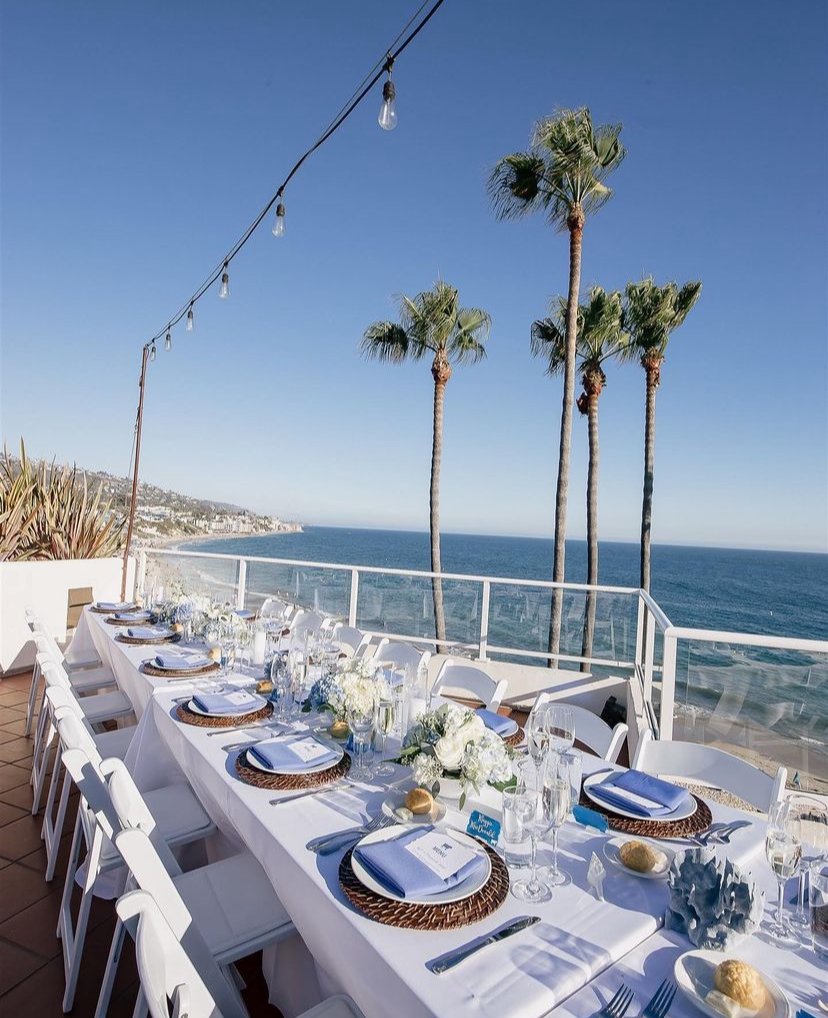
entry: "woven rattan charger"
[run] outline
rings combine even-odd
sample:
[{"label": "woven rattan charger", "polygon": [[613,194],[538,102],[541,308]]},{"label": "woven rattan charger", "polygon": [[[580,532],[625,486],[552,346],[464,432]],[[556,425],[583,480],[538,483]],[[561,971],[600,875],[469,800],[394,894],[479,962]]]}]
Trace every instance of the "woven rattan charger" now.
[{"label": "woven rattan charger", "polygon": [[184,723],[198,727],[217,729],[238,727],[269,718],[273,712],[273,706],[268,702],[263,707],[251,712],[235,715],[204,715],[190,709],[185,702],[180,704],[176,707],[176,717]]},{"label": "woven rattan charger", "polygon": [[364,886],[354,874],[351,864],[352,849],[345,853],[339,868],[339,882],[346,896],[355,908],[372,920],[388,925],[418,930],[441,931],[456,929],[481,921],[496,911],[508,897],[509,877],[505,863],[492,849],[481,844],[491,861],[492,871],[485,885],[467,898],[451,903],[426,905],[388,899]]},{"label": "woven rattan charger", "polygon": [[121,643],[132,645],[151,645],[176,643],[181,640],[181,635],[177,633],[171,633],[167,635],[150,638],[144,638],[129,636],[128,634],[119,632],[115,636],[115,641]]},{"label": "woven rattan charger", "polygon": [[220,663],[214,662],[205,667],[196,668],[162,669],[152,664],[152,658],[141,663],[139,670],[145,674],[151,676],[171,679],[186,678],[210,677],[220,670]]},{"label": "woven rattan charger", "polygon": [[277,774],[266,772],[249,764],[246,753],[244,749],[236,758],[235,766],[238,777],[247,784],[271,791],[289,791],[323,787],[339,780],[347,775],[351,767],[351,756],[347,753],[333,766],[317,772],[293,774]]},{"label": "woven rattan charger", "polygon": [[580,804],[603,815],[607,820],[610,828],[620,832],[655,839],[663,838],[672,839],[687,837],[707,829],[713,819],[708,804],[697,796],[693,796],[697,804],[697,809],[691,816],[675,821],[660,821],[623,817],[616,814],[589,799],[582,790],[580,800]]},{"label": "woven rattan charger", "polygon": [[[88,606],[88,611],[98,614],[112,615],[115,611],[112,609],[107,609],[98,607],[93,604]],[[133,611],[140,610],[140,606],[136,603],[134,603],[128,607],[120,608],[116,610],[120,612]]]},{"label": "woven rattan charger", "polygon": [[147,617],[138,619],[118,619],[113,616],[105,619],[105,623],[114,626],[124,627],[129,626],[133,626],[145,624],[155,624],[158,620],[158,616],[150,613]]}]

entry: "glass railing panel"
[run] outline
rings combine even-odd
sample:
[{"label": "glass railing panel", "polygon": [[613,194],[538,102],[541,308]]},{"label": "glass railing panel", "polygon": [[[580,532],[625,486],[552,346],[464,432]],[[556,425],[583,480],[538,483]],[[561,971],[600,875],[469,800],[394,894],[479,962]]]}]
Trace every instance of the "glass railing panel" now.
[{"label": "glass railing panel", "polygon": [[216,559],[195,555],[181,556],[158,556],[148,555],[144,585],[143,596],[145,600],[153,599],[153,591],[163,588],[166,597],[184,594],[197,594],[234,603],[238,580],[239,564],[237,559]]},{"label": "glass railing panel", "polygon": [[734,644],[678,640],[673,738],[716,745],[745,758],[772,774],[780,763],[788,769],[788,782],[806,791],[828,793],[828,716],[823,708],[828,694],[828,655],[752,647]]},{"label": "glass railing panel", "polygon": [[346,570],[335,570],[312,566],[294,566],[268,562],[248,561],[245,607],[258,609],[267,597],[275,596],[300,606],[347,620],[350,596],[351,572]]}]

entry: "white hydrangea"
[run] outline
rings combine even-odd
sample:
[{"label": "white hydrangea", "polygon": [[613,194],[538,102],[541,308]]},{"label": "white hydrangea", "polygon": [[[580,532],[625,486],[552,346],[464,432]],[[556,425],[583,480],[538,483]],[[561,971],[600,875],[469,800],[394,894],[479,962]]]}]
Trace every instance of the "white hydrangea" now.
[{"label": "white hydrangea", "polygon": [[412,774],[416,784],[430,789],[443,775],[443,767],[439,760],[434,756],[428,753],[420,753],[414,760],[412,767]]},{"label": "white hydrangea", "polygon": [[376,704],[381,700],[391,698],[390,686],[384,678],[375,674],[377,668],[364,661],[348,661],[338,677],[338,685],[341,691],[344,709],[366,714],[372,714]]}]

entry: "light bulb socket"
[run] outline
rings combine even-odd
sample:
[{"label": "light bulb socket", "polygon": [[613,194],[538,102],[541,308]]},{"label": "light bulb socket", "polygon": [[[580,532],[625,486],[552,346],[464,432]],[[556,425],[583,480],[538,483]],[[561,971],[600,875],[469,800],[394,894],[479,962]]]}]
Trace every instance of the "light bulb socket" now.
[{"label": "light bulb socket", "polygon": [[192,331],[194,326],[194,314],[192,304],[187,312],[186,329],[188,331]]},{"label": "light bulb socket", "polygon": [[171,332],[168,330],[165,337],[165,350],[170,352],[172,345],[172,341]]},{"label": "light bulb socket", "polygon": [[284,218],[285,214],[285,207],[283,203],[279,202],[276,209],[276,216],[280,218]]},{"label": "light bulb socket", "polygon": [[156,357],[156,346],[154,340],[150,348],[149,357],[150,361],[155,361]]},{"label": "light bulb socket", "polygon": [[396,96],[396,90],[393,81],[389,78],[384,84],[382,94],[384,102],[391,102],[395,100]]}]

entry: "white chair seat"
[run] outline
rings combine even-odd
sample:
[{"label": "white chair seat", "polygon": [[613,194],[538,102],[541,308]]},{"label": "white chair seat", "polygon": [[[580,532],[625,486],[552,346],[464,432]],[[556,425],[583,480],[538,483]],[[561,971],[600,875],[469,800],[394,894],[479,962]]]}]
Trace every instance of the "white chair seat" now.
[{"label": "white chair seat", "polygon": [[243,945],[258,942],[271,931],[280,926],[290,924],[290,919],[262,868],[251,855],[244,853],[174,877],[174,882],[195,924],[201,931],[212,953],[220,964],[224,959],[242,957],[248,952]]},{"label": "white chair seat", "polygon": [[188,842],[198,838],[201,831],[206,835],[213,827],[213,823],[188,785],[182,784],[174,784],[144,793],[143,798],[156,823],[160,834],[167,844],[174,845],[184,836]]},{"label": "white chair seat", "polygon": [[129,726],[111,731],[107,731],[94,736],[95,744],[102,758],[112,758],[124,760],[137,726]]},{"label": "white chair seat", "polygon": [[74,671],[69,674],[69,681],[74,691],[79,694],[112,687],[117,685],[115,678],[111,670],[105,667],[97,667],[79,671]]},{"label": "white chair seat", "polygon": [[120,689],[111,692],[97,694],[77,700],[84,715],[90,723],[109,720],[128,715],[133,713],[132,703]]}]

